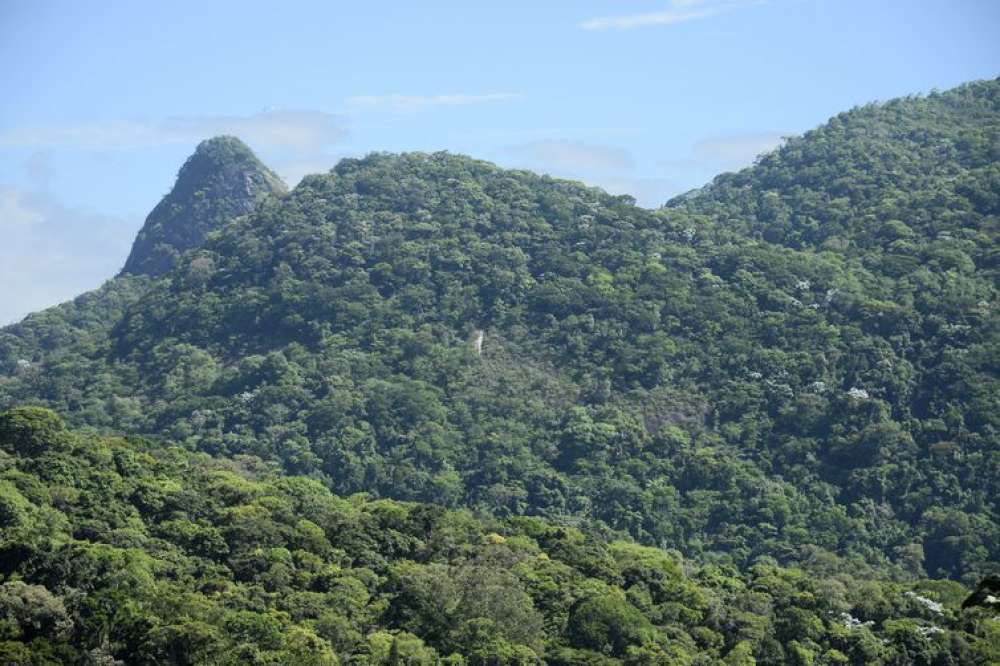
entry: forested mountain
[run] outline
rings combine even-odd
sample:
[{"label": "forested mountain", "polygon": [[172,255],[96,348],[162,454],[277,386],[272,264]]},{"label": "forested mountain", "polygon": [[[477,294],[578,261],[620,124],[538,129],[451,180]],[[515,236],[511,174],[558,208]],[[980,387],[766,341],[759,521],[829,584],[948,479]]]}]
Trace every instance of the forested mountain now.
[{"label": "forested mountain", "polygon": [[[542,541],[531,530],[579,530],[611,560],[604,539],[628,539],[678,553],[703,571],[727,571],[722,604],[762,571],[820,604],[808,576],[854,589],[857,580],[957,579],[970,587],[1000,564],[1000,398],[997,293],[997,227],[1000,184],[1000,80],[851,110],[758,161],[654,212],[593,188],[446,153],[375,154],[343,162],[285,192],[243,145],[231,138],[205,142],[181,171],[177,187],[151,215],[122,275],[88,296],[0,331],[0,409],[31,403],[52,408],[87,433],[140,433],[144,454],[165,450],[199,469],[217,467],[193,451],[275,472],[252,455],[342,494],[368,493],[354,508],[382,498],[470,509],[492,529]],[[649,609],[684,596],[629,597],[630,579],[620,570],[616,584],[637,612],[681,644],[703,664],[730,654],[731,663],[976,663],[971,638],[953,639],[938,657],[905,653],[860,656],[825,637],[835,615],[858,607],[811,607],[823,628],[764,629],[741,650],[738,624],[704,625],[721,637],[702,642],[694,615]],[[625,659],[625,644],[578,643],[531,597],[547,623],[543,640],[511,640],[558,664],[557,649],[589,648]],[[370,626],[415,632],[442,655],[471,649],[454,636],[404,623],[405,615],[373,615]],[[267,587],[229,561],[222,574],[257,595]],[[248,502],[228,495],[197,515],[214,525],[225,506]],[[962,630],[981,637],[999,630],[987,617]],[[130,494],[119,499],[146,520],[155,522]],[[97,532],[74,539],[126,547]],[[360,556],[346,548],[342,566],[358,566]],[[686,663],[646,655],[633,663]],[[283,536],[265,547],[295,551]],[[188,508],[161,520],[193,520]],[[206,621],[225,639],[219,614]],[[601,577],[574,560],[587,577]]]},{"label": "forested mountain", "polygon": [[732,568],[686,562],[678,555],[624,541],[605,542],[532,517],[485,521],[466,511],[362,497],[338,498],[314,479],[281,476],[274,467],[252,458],[221,459],[134,439],[101,438],[68,432],[57,415],[35,407],[0,413],[0,517],[4,530],[0,553],[0,661],[6,664],[433,664],[664,664],[917,664],[994,663],[1000,656],[1000,624],[987,607],[959,608],[968,591],[954,581],[912,583],[866,582],[855,585],[761,562],[740,575]]}]

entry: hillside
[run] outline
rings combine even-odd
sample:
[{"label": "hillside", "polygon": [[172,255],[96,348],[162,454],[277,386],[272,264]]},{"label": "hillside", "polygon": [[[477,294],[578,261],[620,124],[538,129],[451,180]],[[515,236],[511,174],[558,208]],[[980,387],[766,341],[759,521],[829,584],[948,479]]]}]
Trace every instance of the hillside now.
[{"label": "hillside", "polygon": [[[597,534],[631,537],[703,562],[746,569],[762,562],[872,578],[951,577],[972,584],[1000,563],[996,241],[998,81],[852,110],[789,144],[744,173],[722,176],[701,193],[652,212],[592,188],[445,153],[385,155],[343,160],[329,173],[307,177],[291,193],[263,197],[250,214],[230,217],[174,261],[170,270],[67,344],[50,344],[38,314],[2,333],[0,407],[34,402],[56,409],[77,427],[143,434],[219,457],[249,454],[280,463],[286,472],[313,477],[335,491],[469,508],[501,519],[531,514]],[[467,342],[474,331],[485,332],[481,356]]]},{"label": "hillside", "polygon": [[846,577],[820,578],[762,562],[741,575],[730,568],[684,562],[679,555],[622,541],[604,542],[532,517],[482,521],[466,511],[363,497],[338,498],[313,479],[281,476],[274,467],[254,458],[218,459],[136,439],[100,438],[67,431],[57,415],[38,408],[21,408],[0,414],[0,661],[7,664],[417,664],[645,664],[893,664],[992,663],[1000,657],[1000,623],[985,608],[960,609],[966,590],[956,582],[857,583]]},{"label": "hillside", "polygon": [[[950,91],[868,105],[841,114],[801,137],[792,137],[779,149],[761,157],[752,168],[720,176],[698,192],[674,199],[667,206],[710,216],[728,230],[792,247],[856,252],[882,250],[884,267],[897,274],[911,271],[923,260],[949,268],[962,268],[971,259],[978,267],[996,269],[996,216],[1000,211],[1000,86],[996,80],[968,84]],[[947,249],[967,253],[967,257],[948,256]],[[911,247],[924,241],[938,245]]]}]

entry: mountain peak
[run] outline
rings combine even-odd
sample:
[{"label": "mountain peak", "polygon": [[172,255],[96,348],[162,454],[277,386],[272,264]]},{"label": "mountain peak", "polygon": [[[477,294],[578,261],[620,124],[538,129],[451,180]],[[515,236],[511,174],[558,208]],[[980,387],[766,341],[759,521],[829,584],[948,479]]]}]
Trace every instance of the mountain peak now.
[{"label": "mountain peak", "polygon": [[169,271],[180,254],[201,245],[208,233],[235,217],[251,212],[261,200],[271,195],[284,193],[287,189],[283,182],[255,156],[251,149],[236,137],[218,136],[201,142],[180,169],[174,186],[148,216],[133,245],[121,274],[162,275]]},{"label": "mountain peak", "polygon": [[[250,161],[260,163],[257,157],[249,147],[237,137],[229,135],[221,135],[200,141],[189,161],[197,158],[214,160],[220,163],[225,163],[231,161]],[[184,166],[188,166],[187,162]]]}]

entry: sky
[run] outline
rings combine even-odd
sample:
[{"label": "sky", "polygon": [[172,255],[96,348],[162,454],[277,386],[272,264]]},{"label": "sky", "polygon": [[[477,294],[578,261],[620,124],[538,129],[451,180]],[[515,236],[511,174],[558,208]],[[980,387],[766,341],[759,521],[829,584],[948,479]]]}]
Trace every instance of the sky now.
[{"label": "sky", "polygon": [[376,151],[444,150],[587,182],[653,207],[724,172],[748,166],[756,156],[854,106],[1000,75],[1000,2],[993,0],[596,0],[563,1],[283,2],[176,0],[169,2],[0,0],[0,295],[0,326],[97,287],[121,268],[144,217],[170,188],[180,165],[201,139],[220,134],[236,134],[289,183],[330,168],[341,158]]}]

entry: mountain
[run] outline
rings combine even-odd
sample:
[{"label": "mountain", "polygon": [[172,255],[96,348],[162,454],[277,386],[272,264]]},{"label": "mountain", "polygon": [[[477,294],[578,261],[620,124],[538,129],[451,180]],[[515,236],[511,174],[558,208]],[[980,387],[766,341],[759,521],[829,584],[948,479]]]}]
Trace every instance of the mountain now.
[{"label": "mountain", "polygon": [[[71,301],[32,315],[0,332],[0,356],[3,373],[31,375],[53,355],[57,357],[69,350],[79,356],[74,371],[101,372],[110,346],[109,332],[123,316],[125,310],[173,265],[180,253],[202,244],[207,234],[234,218],[249,213],[270,196],[279,196],[286,191],[280,180],[256,158],[247,146],[234,137],[219,137],[202,142],[181,168],[176,184],[149,215],[133,246],[123,271],[96,290],[82,295]],[[76,400],[87,400],[78,394]]]},{"label": "mountain", "polygon": [[792,137],[779,149],[761,157],[754,167],[732,174],[723,174],[695,193],[677,198],[666,205],[723,221],[727,230],[791,247],[855,253],[881,250],[882,268],[897,274],[914,270],[922,261],[945,262],[942,268],[962,268],[940,247],[927,248],[932,254],[921,256],[909,244],[949,240],[981,269],[996,270],[998,263],[995,243],[1000,202],[1000,90],[995,80],[968,84],[947,92],[893,100],[884,104],[872,104],[837,115],[826,124],[800,137]]},{"label": "mountain", "polygon": [[1000,657],[989,609],[961,609],[967,589],[952,581],[845,583],[763,563],[743,573],[626,541],[605,541],[535,518],[487,519],[433,505],[336,496],[315,480],[283,476],[257,458],[219,459],[135,439],[103,438],[68,431],[57,415],[40,408],[18,408],[0,414],[0,578],[0,661],[6,664],[284,664],[330,666],[340,663],[488,665],[669,664],[988,664]]},{"label": "mountain", "polygon": [[[745,578],[760,567],[787,567],[839,586],[948,577],[971,586],[1000,564],[1000,395],[997,294],[997,147],[1000,143],[999,80],[851,110],[758,161],[654,212],[634,206],[632,198],[447,153],[376,154],[342,161],[334,168],[223,216],[208,195],[195,226],[213,229],[157,273],[122,276],[81,302],[40,313],[0,332],[0,409],[31,403],[54,409],[83,432],[143,434],[151,451],[175,445],[222,459],[269,461],[290,474],[310,477],[336,493],[470,509],[485,520],[514,521],[528,515],[605,540],[632,539]],[[811,663],[790,641],[812,628],[764,629],[746,648],[764,663]],[[851,657],[857,663],[922,663],[908,651],[900,657]],[[826,650],[818,629],[806,653]],[[649,608],[640,588],[629,603]]]},{"label": "mountain", "polygon": [[160,276],[168,272],[182,252],[201,246],[207,235],[229,219],[252,212],[262,199],[286,192],[286,187],[278,177],[260,162],[246,145],[234,137],[218,137],[202,142],[181,168],[173,189],[151,212],[139,233],[121,274]]}]

